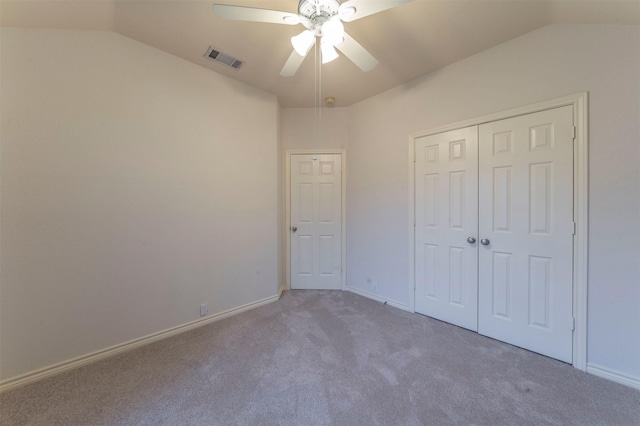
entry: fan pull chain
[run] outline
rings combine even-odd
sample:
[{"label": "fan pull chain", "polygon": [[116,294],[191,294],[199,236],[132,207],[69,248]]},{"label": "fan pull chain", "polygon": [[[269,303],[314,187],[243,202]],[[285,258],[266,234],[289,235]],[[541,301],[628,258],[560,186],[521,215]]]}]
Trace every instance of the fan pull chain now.
[{"label": "fan pull chain", "polygon": [[318,101],[318,46],[317,39],[315,44],[314,42],[314,123],[315,129],[314,135],[316,139],[316,145],[319,145],[319,128],[318,107],[317,109]]},{"label": "fan pull chain", "polygon": [[322,71],[321,52],[318,47],[318,40],[314,45],[314,118],[316,146],[320,146],[322,131],[322,104],[321,106],[322,98]]},{"label": "fan pull chain", "polygon": [[[318,55],[318,66],[319,80],[318,87],[319,85],[317,102],[318,108],[318,146],[319,148],[321,143],[322,137],[322,69],[321,48]],[[318,43],[315,44],[318,45]]]}]

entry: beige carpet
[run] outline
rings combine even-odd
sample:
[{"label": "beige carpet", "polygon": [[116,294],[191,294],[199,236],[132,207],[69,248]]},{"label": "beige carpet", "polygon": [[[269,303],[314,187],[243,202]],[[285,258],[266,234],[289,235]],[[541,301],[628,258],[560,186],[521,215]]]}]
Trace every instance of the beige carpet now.
[{"label": "beige carpet", "polygon": [[300,291],[287,293],[278,302],[115,357],[1,394],[0,399],[0,424],[5,425],[239,425],[266,424],[299,425],[329,424],[336,425],[529,425],[533,424],[616,425],[640,425],[640,392],[579,371],[568,365],[417,314],[406,313],[347,292]]}]

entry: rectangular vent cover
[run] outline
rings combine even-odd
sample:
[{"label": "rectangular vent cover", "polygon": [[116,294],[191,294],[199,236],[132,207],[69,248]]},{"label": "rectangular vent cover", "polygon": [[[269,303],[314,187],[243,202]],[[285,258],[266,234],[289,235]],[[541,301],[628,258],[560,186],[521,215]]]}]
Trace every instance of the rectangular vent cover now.
[{"label": "rectangular vent cover", "polygon": [[244,62],[235,58],[216,49],[210,46],[205,55],[205,57],[211,60],[227,65],[236,70],[238,70],[243,66]]}]

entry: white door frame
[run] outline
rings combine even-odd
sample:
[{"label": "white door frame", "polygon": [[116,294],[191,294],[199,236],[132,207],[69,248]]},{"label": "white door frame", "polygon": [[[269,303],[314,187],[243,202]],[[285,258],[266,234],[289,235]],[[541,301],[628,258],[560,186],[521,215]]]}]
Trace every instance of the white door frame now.
[{"label": "white door frame", "polygon": [[573,314],[575,321],[575,329],[573,335],[573,367],[586,372],[587,362],[587,314],[588,254],[588,92],[581,92],[560,98],[508,110],[447,125],[411,134],[409,138],[409,177],[408,193],[409,207],[409,233],[409,267],[410,311],[415,312],[415,222],[415,139],[430,135],[500,120],[568,105],[573,106],[574,123],[576,130],[574,145],[574,220],[576,227],[573,243]]},{"label": "white door frame", "polygon": [[291,155],[314,155],[333,154],[341,156],[342,175],[341,202],[341,219],[342,223],[341,228],[341,260],[342,264],[341,275],[341,287],[343,291],[346,290],[346,172],[346,151],[342,149],[310,149],[305,150],[286,150],[285,193],[285,225],[284,229],[285,249],[286,290],[291,290],[291,243],[290,238],[291,234],[290,230],[291,224],[291,192],[290,188],[291,182]]}]

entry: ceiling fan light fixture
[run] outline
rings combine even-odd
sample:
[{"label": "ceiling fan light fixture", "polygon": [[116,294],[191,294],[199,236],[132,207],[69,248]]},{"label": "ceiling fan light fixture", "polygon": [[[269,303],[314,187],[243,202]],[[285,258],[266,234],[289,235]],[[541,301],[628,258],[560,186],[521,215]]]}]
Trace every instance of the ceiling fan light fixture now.
[{"label": "ceiling fan light fixture", "polygon": [[291,42],[295,51],[301,56],[306,56],[306,55],[315,42],[315,34],[307,29],[298,35],[291,38]]},{"label": "ceiling fan light fixture", "polygon": [[330,62],[338,58],[339,56],[332,44],[327,43],[323,41],[321,44],[322,61],[322,65]]},{"label": "ceiling fan light fixture", "polygon": [[339,19],[333,19],[326,22],[322,25],[322,39],[323,43],[327,43],[334,46],[343,42],[344,38],[344,26]]},{"label": "ceiling fan light fixture", "polygon": [[[299,68],[308,54],[311,47],[316,46],[314,57],[315,61],[321,56],[321,63],[328,63],[338,57],[337,49],[363,71],[369,71],[378,65],[378,61],[361,45],[344,31],[343,21],[348,23],[410,2],[415,0],[298,0],[298,7],[297,14],[268,9],[214,3],[213,12],[220,18],[228,20],[259,22],[293,25],[300,24],[306,28],[302,33],[290,38],[294,49],[282,69],[280,74],[286,77],[293,76]],[[316,43],[321,43],[319,50]]]}]

